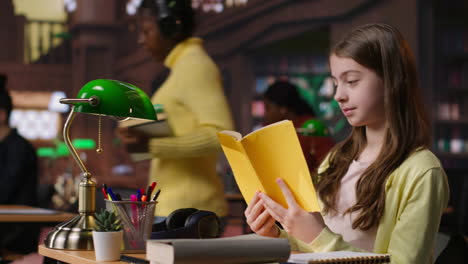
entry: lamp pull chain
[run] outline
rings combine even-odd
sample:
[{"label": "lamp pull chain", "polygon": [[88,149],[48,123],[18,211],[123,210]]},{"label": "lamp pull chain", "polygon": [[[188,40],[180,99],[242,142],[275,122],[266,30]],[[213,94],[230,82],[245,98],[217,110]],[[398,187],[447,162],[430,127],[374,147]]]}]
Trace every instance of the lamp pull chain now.
[{"label": "lamp pull chain", "polygon": [[100,154],[104,151],[103,150],[101,146],[101,137],[102,133],[101,128],[101,120],[102,116],[100,115],[99,114],[98,125],[98,148],[96,150],[97,153]]}]

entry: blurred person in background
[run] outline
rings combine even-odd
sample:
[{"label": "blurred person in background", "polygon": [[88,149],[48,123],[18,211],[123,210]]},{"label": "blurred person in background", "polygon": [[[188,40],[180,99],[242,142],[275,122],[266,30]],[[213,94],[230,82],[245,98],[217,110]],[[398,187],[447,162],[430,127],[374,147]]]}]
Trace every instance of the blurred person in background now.
[{"label": "blurred person in background", "polygon": [[[0,74],[0,176],[0,204],[37,206],[38,197],[37,192],[38,187],[37,160],[35,149],[28,141],[18,134],[17,130],[9,126],[9,119],[12,108],[12,100],[6,88],[7,76]],[[16,253],[25,254],[36,251],[39,233],[39,227],[35,224],[8,224],[0,223],[0,254],[4,253],[8,251]]]},{"label": "blurred person in background", "polygon": [[211,211],[222,217],[227,215],[227,203],[224,196],[224,189],[221,177],[216,173],[216,165],[221,149],[216,135],[217,131],[233,129],[232,119],[224,93],[220,71],[203,47],[203,40],[192,37],[195,27],[194,13],[190,0],[143,0],[139,9],[139,42],[152,56],[156,62],[163,63],[170,71],[168,77],[152,97],[153,104],[162,104],[169,124],[173,133],[171,137],[150,138],[140,135],[129,129],[120,128],[118,132],[123,144],[145,146],[153,158],[150,171],[150,182],[156,181],[161,191],[156,208],[156,216],[167,216],[176,209],[185,208],[194,208]]},{"label": "blurred person in background", "polygon": [[[269,86],[263,95],[263,99],[265,107],[265,125],[287,119],[292,121],[298,133],[298,137],[306,160],[310,171],[315,173],[320,163],[328,152],[333,147],[334,143],[331,137],[329,137],[326,127],[317,119],[313,110],[301,96],[297,86],[287,81],[279,80]],[[305,127],[311,127],[315,127],[309,131],[304,131]]]}]

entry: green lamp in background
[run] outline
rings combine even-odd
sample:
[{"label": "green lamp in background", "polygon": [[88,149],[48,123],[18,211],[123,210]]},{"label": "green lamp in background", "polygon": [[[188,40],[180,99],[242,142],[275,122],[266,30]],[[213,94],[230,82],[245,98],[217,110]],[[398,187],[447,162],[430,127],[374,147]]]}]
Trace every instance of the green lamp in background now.
[{"label": "green lamp in background", "polygon": [[57,143],[56,141],[56,146],[55,150],[56,158],[65,157],[70,155],[70,152],[67,146],[64,142],[60,141],[58,141]]},{"label": "green lamp in background", "polygon": [[319,120],[315,119],[309,119],[303,123],[302,127],[296,129],[298,133],[301,133],[302,135],[309,136],[327,136],[329,135],[327,127],[321,122]]},{"label": "green lamp in background", "polygon": [[77,149],[87,150],[88,149],[95,149],[96,145],[94,140],[92,139],[87,139],[82,138],[78,139],[73,139],[72,142],[73,146]]},{"label": "green lamp in background", "polygon": [[40,147],[42,148],[38,148],[36,153],[38,157],[49,158],[54,158],[56,154],[56,153],[55,149],[50,147]]},{"label": "green lamp in background", "polygon": [[72,99],[66,98],[60,99],[60,103],[72,105],[71,111],[65,123],[63,131],[64,139],[66,145],[82,172],[82,179],[79,185],[78,200],[78,211],[79,215],[66,222],[60,224],[53,229],[47,236],[44,242],[46,247],[57,249],[82,250],[93,250],[92,230],[95,224],[95,205],[96,183],[91,179],[91,175],[84,165],[70,139],[69,132],[72,123],[75,117],[76,113],[85,113],[103,116],[112,116],[121,120],[129,117],[154,120],[157,120],[154,108],[148,96],[140,89],[130,84],[114,80],[98,79],[89,82],[82,87],[78,94],[78,99]]}]

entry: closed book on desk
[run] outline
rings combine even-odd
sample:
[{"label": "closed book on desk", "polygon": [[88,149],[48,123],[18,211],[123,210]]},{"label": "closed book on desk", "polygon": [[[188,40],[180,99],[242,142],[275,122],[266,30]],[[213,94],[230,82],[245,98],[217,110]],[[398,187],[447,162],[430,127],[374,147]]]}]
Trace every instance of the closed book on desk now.
[{"label": "closed book on desk", "polygon": [[309,264],[324,264],[328,263],[339,264],[344,264],[348,263],[357,264],[363,264],[390,263],[390,255],[386,254],[365,253],[346,251],[334,251],[336,252],[313,253],[309,253],[291,254],[290,258],[288,259],[288,263]]},{"label": "closed book on desk", "polygon": [[233,171],[236,182],[246,202],[249,203],[257,190],[264,192],[284,207],[288,206],[281,190],[275,181],[279,177],[283,178],[293,194],[298,204],[304,209],[309,212],[320,210],[316,193],[308,167],[300,145],[296,131],[291,121],[285,120],[264,127],[253,132],[243,137],[240,133],[233,131],[222,131],[218,133],[218,137],[226,157]]},{"label": "closed book on desk", "polygon": [[287,260],[290,254],[290,246],[288,240],[283,238],[268,238],[255,235],[244,235],[234,237],[207,239],[183,239],[161,240],[148,240],[147,245],[147,258],[151,263],[166,264],[232,264],[255,263],[283,262]]}]

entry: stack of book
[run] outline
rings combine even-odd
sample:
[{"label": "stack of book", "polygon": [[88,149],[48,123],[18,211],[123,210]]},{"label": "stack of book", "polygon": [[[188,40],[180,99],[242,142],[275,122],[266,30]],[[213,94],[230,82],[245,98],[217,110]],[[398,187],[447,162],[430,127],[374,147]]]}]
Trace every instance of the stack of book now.
[{"label": "stack of book", "polygon": [[310,264],[321,263],[331,263],[335,264],[346,263],[360,264],[383,263],[390,263],[390,256],[386,254],[362,253],[356,252],[342,251],[319,253],[310,253],[290,254],[291,250],[288,240],[284,238],[270,238],[259,236],[254,234],[231,237],[208,239],[183,239],[161,240],[147,240],[147,246],[146,259],[152,264],[236,264],[259,263],[306,263]]},{"label": "stack of book", "polygon": [[153,264],[214,264],[232,264],[257,263],[286,262],[290,254],[290,246],[288,240],[283,238],[267,238],[252,234],[225,238],[203,239],[183,239],[161,240],[151,240],[147,241],[147,249],[146,258]]}]

